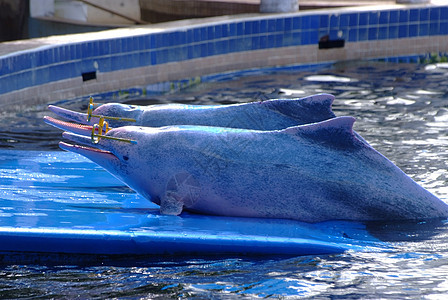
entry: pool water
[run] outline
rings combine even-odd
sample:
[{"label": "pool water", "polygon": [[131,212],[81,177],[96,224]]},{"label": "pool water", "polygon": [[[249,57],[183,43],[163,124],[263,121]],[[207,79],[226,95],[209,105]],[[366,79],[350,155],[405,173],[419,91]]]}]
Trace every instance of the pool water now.
[{"label": "pool water", "polygon": [[[393,248],[386,251],[351,251],[341,254],[293,257],[155,257],[116,261],[100,264],[21,265],[10,264],[0,267],[0,298],[149,298],[186,297],[194,299],[272,297],[332,298],[395,299],[411,298],[442,299],[448,292],[448,221],[428,222],[370,223],[365,225],[372,235],[391,244]],[[147,104],[179,102],[192,104],[235,103],[276,98],[301,97],[317,93],[330,93],[336,96],[333,110],[337,116],[348,115],[356,117],[355,129],[372,145],[401,168],[416,181],[448,203],[448,124],[448,64],[419,65],[372,62],[337,63],[328,69],[302,71],[290,70],[263,72],[249,76],[223,75],[210,82],[202,83],[184,90],[158,95],[134,97],[121,97],[120,102]],[[59,131],[43,123],[42,117],[50,114],[43,104],[26,110],[9,113],[0,112],[0,148],[21,151],[55,151],[61,137]],[[73,110],[86,110],[86,100],[57,103]],[[131,198],[138,197],[122,185],[113,188]]]}]

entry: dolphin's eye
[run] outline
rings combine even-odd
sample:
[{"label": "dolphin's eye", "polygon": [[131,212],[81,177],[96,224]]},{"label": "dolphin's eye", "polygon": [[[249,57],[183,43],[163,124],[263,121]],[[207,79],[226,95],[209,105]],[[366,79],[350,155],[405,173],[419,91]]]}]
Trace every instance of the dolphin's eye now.
[{"label": "dolphin's eye", "polygon": [[127,156],[123,156],[123,158],[125,161],[129,160],[129,157]]}]

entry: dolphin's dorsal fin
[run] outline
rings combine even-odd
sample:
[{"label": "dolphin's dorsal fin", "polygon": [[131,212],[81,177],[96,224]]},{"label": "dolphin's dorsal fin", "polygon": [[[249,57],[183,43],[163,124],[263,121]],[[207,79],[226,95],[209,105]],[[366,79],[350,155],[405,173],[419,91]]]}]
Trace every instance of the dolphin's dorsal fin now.
[{"label": "dolphin's dorsal fin", "polygon": [[285,99],[269,100],[262,103],[266,108],[297,120],[299,124],[305,124],[323,121],[335,117],[335,116],[332,110],[332,104],[335,97],[329,94],[319,94],[297,99]]},{"label": "dolphin's dorsal fin", "polygon": [[353,125],[355,121],[355,118],[347,116],[343,116],[316,123],[292,127],[282,130],[282,132],[292,135],[298,138],[308,138],[323,144],[340,148],[357,147],[365,144],[356,137],[353,130]]}]

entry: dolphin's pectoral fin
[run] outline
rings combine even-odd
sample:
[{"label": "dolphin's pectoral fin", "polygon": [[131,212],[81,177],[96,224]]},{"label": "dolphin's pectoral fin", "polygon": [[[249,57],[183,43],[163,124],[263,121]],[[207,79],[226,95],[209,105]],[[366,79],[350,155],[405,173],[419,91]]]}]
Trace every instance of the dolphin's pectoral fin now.
[{"label": "dolphin's pectoral fin", "polygon": [[161,214],[168,215],[178,215],[182,212],[184,204],[182,200],[177,197],[174,193],[167,192],[166,195],[161,198],[160,205],[160,210]]}]

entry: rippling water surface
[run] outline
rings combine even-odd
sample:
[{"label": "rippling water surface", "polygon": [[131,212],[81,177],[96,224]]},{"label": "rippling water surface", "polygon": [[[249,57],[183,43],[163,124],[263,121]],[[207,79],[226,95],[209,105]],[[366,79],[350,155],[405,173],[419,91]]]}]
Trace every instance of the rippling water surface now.
[{"label": "rippling water surface", "polygon": [[[366,225],[371,233],[382,240],[391,242],[394,247],[388,252],[350,252],[342,254],[286,258],[268,257],[153,258],[125,264],[117,262],[110,265],[92,266],[59,266],[11,265],[0,267],[0,298],[142,298],[187,297],[191,298],[266,297],[340,298],[401,299],[408,298],[443,299],[448,293],[448,221],[413,223],[373,223]],[[200,84],[185,90],[165,94],[121,99],[122,102],[148,104],[179,102],[192,104],[235,103],[274,98],[300,97],[322,92],[334,94],[336,98],[333,109],[337,116],[348,115],[356,117],[355,129],[372,145],[395,163],[415,180],[448,203],[448,64],[419,66],[407,64],[390,64],[358,62],[336,64],[330,69],[314,71],[289,71],[254,74],[244,77],[222,76],[219,81]],[[41,117],[48,114],[45,106],[36,106],[20,112],[0,113],[0,147],[21,150],[55,150],[60,139],[60,132],[44,124]],[[73,110],[86,110],[86,100],[80,100],[62,104]]]}]

